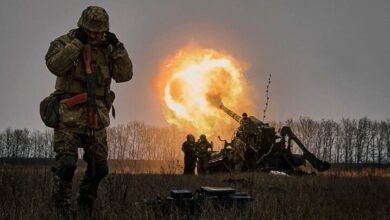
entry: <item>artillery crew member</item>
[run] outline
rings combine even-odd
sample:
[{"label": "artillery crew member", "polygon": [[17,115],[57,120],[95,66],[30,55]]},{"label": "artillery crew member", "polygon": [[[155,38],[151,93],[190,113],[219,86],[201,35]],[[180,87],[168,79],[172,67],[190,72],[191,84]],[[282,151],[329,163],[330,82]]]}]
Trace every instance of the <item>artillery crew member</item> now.
[{"label": "artillery crew member", "polygon": [[197,171],[199,175],[203,175],[208,173],[208,169],[209,165],[208,166],[209,161],[210,153],[208,150],[208,149],[212,149],[212,143],[209,142],[204,134],[202,134],[196,144],[196,151],[198,159],[197,170]]},{"label": "artillery crew member", "polygon": [[255,147],[256,142],[255,138],[257,130],[256,125],[248,116],[247,113],[244,112],[242,115],[242,119],[240,121],[240,126],[238,129],[240,137],[248,143],[251,147]]},{"label": "artillery crew member", "polygon": [[240,121],[240,128],[238,128],[244,131],[249,131],[256,130],[256,124],[248,117],[247,113],[244,112],[242,115],[242,117]]},{"label": "artillery crew member", "polygon": [[187,175],[193,175],[195,174],[196,158],[196,153],[195,149],[196,145],[195,138],[192,134],[188,134],[187,136],[187,140],[183,143],[182,148],[183,153],[184,151],[184,174]]},{"label": "artillery crew member", "polygon": [[109,114],[115,95],[110,89],[111,80],[114,79],[117,83],[129,81],[132,77],[132,63],[124,46],[117,38],[115,34],[109,31],[109,16],[103,8],[95,6],[90,6],[83,11],[77,24],[78,28],[71,30],[66,34],[57,38],[51,43],[45,58],[48,69],[57,77],[55,86],[56,92],[61,98],[59,106],[59,122],[54,131],[54,150],[56,154],[56,164],[53,168],[54,176],[54,182],[53,197],[57,211],[64,219],[71,219],[72,181],[77,166],[78,154],[78,148],[84,148],[83,158],[88,165],[79,189],[78,198],[79,214],[90,215],[96,198],[99,184],[109,171],[107,161],[108,152],[106,127],[110,124]]}]

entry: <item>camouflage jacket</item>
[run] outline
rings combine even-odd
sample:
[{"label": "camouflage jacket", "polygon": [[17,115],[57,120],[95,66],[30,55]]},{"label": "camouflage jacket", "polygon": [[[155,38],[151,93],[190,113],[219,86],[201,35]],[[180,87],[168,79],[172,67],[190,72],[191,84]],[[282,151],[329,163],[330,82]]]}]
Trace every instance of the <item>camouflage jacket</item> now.
[{"label": "camouflage jacket", "polygon": [[196,154],[195,150],[195,146],[197,144],[193,141],[194,142],[185,141],[182,145],[182,151],[186,154],[184,155],[190,156],[194,156],[194,158]]},{"label": "camouflage jacket", "polygon": [[[125,82],[130,80],[133,74],[132,69],[132,63],[122,42],[114,48],[103,41],[98,45],[91,45],[92,56],[92,71],[96,76],[96,91],[98,111],[98,125],[99,129],[107,127],[110,122],[108,113],[114,97],[108,97],[109,95],[114,96],[110,91],[111,79],[113,79],[117,82]],[[70,96],[86,92],[86,77],[81,58],[81,52],[84,44],[74,37],[75,29],[66,34],[59,37],[52,42],[45,57],[47,67],[53,74],[57,76],[55,87],[56,91],[66,94]],[[81,104],[70,109],[65,104],[62,100],[59,107],[60,119],[59,127],[66,127],[84,133],[86,124],[86,104]],[[111,103],[107,103],[109,99]]]},{"label": "camouflage jacket", "polygon": [[257,129],[256,124],[249,118],[243,119],[245,118],[241,119],[240,124],[239,130],[243,132],[250,133],[255,133]]},{"label": "camouflage jacket", "polygon": [[208,149],[210,148],[211,150],[212,146],[207,140],[205,141],[198,140],[196,144],[196,152],[199,158],[200,157],[205,157],[209,156],[209,154]]}]

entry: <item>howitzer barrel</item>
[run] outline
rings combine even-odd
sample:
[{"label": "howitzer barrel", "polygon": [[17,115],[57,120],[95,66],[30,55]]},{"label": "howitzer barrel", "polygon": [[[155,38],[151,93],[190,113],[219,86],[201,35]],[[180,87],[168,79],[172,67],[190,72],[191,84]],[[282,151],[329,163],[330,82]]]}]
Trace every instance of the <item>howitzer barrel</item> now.
[{"label": "howitzer barrel", "polygon": [[220,105],[220,109],[224,111],[224,112],[230,116],[236,121],[239,123],[240,123],[240,122],[242,118],[242,117],[237,114],[236,113],[232,111],[228,108],[222,104]]}]

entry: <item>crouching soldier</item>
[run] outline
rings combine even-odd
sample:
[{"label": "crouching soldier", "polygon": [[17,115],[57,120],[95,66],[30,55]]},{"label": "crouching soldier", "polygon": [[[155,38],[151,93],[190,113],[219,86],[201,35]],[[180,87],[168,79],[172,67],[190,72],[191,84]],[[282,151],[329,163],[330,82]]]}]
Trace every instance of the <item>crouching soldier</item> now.
[{"label": "crouching soldier", "polygon": [[56,154],[56,166],[52,169],[54,173],[54,180],[53,199],[59,215],[65,219],[72,219],[71,205],[72,197],[72,181],[76,168],[78,157],[78,148],[84,148],[83,160],[87,162],[87,168],[78,192],[78,200],[79,214],[90,216],[97,195],[99,184],[109,171],[107,161],[108,152],[106,128],[110,123],[109,113],[115,96],[110,87],[112,78],[117,82],[126,82],[132,78],[132,63],[124,46],[117,38],[115,34],[109,31],[109,16],[102,7],[90,6],[84,10],[77,24],[78,28],[71,30],[66,34],[57,38],[51,43],[45,58],[48,69],[56,76],[55,94],[59,95],[61,100],[59,106],[59,123],[54,129],[54,150]]},{"label": "crouching soldier", "polygon": [[196,158],[195,145],[196,145],[194,136],[192,134],[188,134],[187,136],[187,140],[183,143],[182,148],[183,153],[184,151],[184,174],[187,175],[193,175],[195,174]]},{"label": "crouching soldier", "polygon": [[209,142],[204,134],[202,134],[196,144],[196,153],[198,158],[197,171],[199,175],[200,175],[208,174],[208,170],[209,164],[208,166],[210,155],[210,151],[209,153],[208,149],[212,149],[212,143]]}]

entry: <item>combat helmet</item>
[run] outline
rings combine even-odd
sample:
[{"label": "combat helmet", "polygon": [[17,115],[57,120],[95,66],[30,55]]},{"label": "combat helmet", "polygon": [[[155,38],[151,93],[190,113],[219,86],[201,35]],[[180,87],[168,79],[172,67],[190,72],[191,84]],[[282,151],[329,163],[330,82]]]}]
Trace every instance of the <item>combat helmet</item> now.
[{"label": "combat helmet", "polygon": [[195,140],[194,136],[192,134],[188,134],[186,138],[187,138],[187,140],[193,139],[194,140]]},{"label": "combat helmet", "polygon": [[96,6],[89,6],[83,11],[81,16],[77,24],[77,26],[85,29],[90,31],[99,32],[104,32],[109,30],[109,17],[107,13],[103,8]]}]

